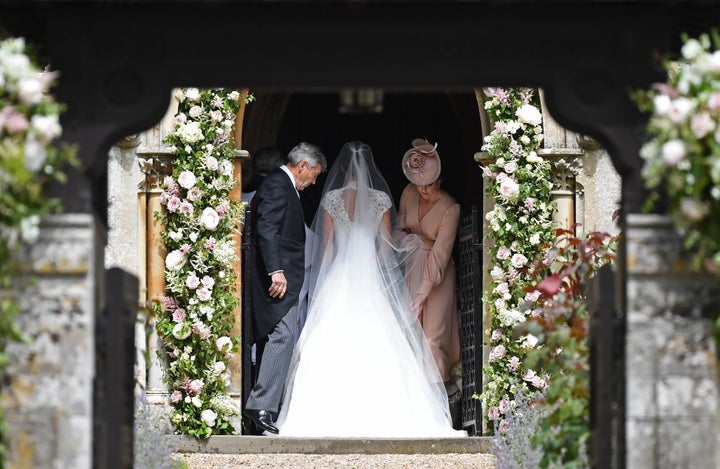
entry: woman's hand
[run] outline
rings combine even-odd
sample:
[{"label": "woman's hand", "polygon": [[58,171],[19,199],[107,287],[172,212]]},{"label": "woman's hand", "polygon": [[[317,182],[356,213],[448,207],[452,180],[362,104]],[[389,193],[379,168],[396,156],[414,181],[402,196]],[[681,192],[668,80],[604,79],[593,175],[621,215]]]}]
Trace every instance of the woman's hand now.
[{"label": "woman's hand", "polygon": [[418,318],[422,316],[425,306],[427,298],[427,294],[417,294],[411,305],[411,310]]}]

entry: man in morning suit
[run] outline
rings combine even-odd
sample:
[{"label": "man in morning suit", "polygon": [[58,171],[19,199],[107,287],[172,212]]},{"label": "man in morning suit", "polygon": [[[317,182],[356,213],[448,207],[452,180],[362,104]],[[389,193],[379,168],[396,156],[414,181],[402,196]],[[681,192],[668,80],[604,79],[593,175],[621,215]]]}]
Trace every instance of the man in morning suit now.
[{"label": "man in morning suit", "polygon": [[255,214],[254,223],[255,265],[251,283],[253,331],[257,348],[258,377],[246,403],[244,414],[260,432],[279,433],[273,422],[277,416],[293,348],[297,325],[297,307],[305,270],[305,226],[303,212],[298,192],[315,183],[317,176],[327,168],[327,161],[319,148],[304,141],[293,148],[288,155],[287,163],[271,172],[260,185],[254,197]]}]

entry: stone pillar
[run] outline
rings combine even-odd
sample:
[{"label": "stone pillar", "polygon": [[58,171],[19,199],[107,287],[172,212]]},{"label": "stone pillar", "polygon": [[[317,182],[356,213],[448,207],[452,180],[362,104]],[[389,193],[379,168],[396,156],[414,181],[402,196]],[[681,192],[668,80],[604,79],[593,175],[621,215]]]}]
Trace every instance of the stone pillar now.
[{"label": "stone pillar", "polygon": [[626,398],[627,466],[636,469],[695,467],[711,468],[720,467],[717,451],[718,443],[718,384],[716,347],[712,324],[720,311],[720,296],[716,277],[688,272],[682,241],[674,231],[669,218],[664,216],[629,214],[626,219],[627,267]]},{"label": "stone pillar", "polygon": [[177,112],[178,102],[172,98],[170,107],[161,121],[143,134],[142,143],[135,152],[143,178],[136,187],[138,226],[138,259],[140,286],[140,306],[137,324],[138,362],[138,377],[145,373],[143,385],[148,403],[165,404],[168,396],[167,384],[162,380],[166,364],[158,355],[158,351],[163,349],[155,327],[156,318],[151,308],[152,304],[165,294],[165,263],[166,249],[161,237],[164,227],[154,219],[155,212],[161,211],[160,196],[162,192],[160,185],[164,176],[172,173],[170,147],[163,143],[164,137],[172,130],[174,116]]},{"label": "stone pillar", "polygon": [[554,148],[540,150],[538,154],[552,163],[552,176],[553,187],[551,194],[556,207],[553,218],[555,223],[560,227],[567,229],[571,228],[576,222],[576,214],[575,210],[576,206],[576,177],[582,165],[583,152],[574,149],[566,148],[559,149]]},{"label": "stone pillar", "polygon": [[95,365],[95,319],[98,309],[98,283],[103,276],[103,237],[101,224],[90,214],[47,215],[42,222],[40,238],[33,246],[18,252],[23,272],[12,289],[20,302],[21,312],[15,321],[27,343],[9,342],[6,347],[9,363],[5,371],[6,385],[2,403],[8,425],[8,432],[9,468],[92,468],[93,408],[93,388]]}]

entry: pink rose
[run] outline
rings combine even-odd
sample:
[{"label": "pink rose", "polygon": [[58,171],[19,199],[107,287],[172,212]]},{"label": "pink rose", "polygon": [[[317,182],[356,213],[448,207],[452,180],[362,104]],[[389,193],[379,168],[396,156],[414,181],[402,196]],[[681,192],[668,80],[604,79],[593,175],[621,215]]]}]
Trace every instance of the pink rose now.
[{"label": "pink rose", "polygon": [[668,166],[673,167],[686,156],[687,151],[683,142],[679,139],[675,139],[667,142],[662,146],[662,156],[664,163]]},{"label": "pink rose", "polygon": [[221,218],[225,218],[227,215],[230,209],[230,202],[227,200],[225,200],[219,204],[216,208],[217,213],[218,213]]},{"label": "pink rose", "polygon": [[494,421],[499,420],[500,417],[499,408],[494,406],[489,409],[488,413],[488,417],[489,419]]},{"label": "pink rose", "polygon": [[178,197],[174,196],[173,195],[167,203],[167,208],[169,212],[174,212],[180,207],[181,201]]},{"label": "pink rose", "polygon": [[213,122],[219,122],[223,117],[222,112],[218,110],[214,110],[210,112],[210,117]]},{"label": "pink rose", "polygon": [[508,177],[501,182],[499,192],[504,198],[509,199],[518,195],[519,193],[519,186],[512,178]]},{"label": "pink rose", "polygon": [[182,399],[182,393],[178,390],[174,390],[171,395],[170,398],[171,402],[176,403],[180,402]]},{"label": "pink rose", "polygon": [[511,256],[511,250],[504,246],[501,246],[498,250],[496,254],[496,257],[501,260],[506,259]]},{"label": "pink rose", "polygon": [[212,289],[214,285],[215,281],[212,277],[206,275],[206,276],[203,277],[201,283],[202,281],[203,286],[209,289]]},{"label": "pink rose", "polygon": [[515,268],[520,268],[524,266],[528,261],[527,257],[522,254],[518,253],[517,253],[512,256],[511,263]]},{"label": "pink rose", "polygon": [[186,201],[182,201],[179,206],[179,211],[184,214],[189,215],[193,213],[194,208],[193,206],[190,202]]},{"label": "pink rose", "polygon": [[207,325],[198,322],[193,325],[193,332],[197,335],[202,339],[204,340],[208,338],[210,336],[211,330]]},{"label": "pink rose", "polygon": [[188,200],[193,202],[198,200],[201,198],[201,194],[200,190],[196,185],[189,190],[187,194],[187,198]]},{"label": "pink rose", "polygon": [[227,353],[231,351],[233,344],[232,346],[232,341],[229,337],[225,336],[221,336],[223,337],[219,337],[216,341],[216,347],[218,351],[219,352],[223,353]]},{"label": "pink rose", "polygon": [[501,338],[502,336],[502,330],[500,329],[495,329],[492,333],[492,337],[491,335],[492,340],[497,340]]},{"label": "pink rose", "polygon": [[197,294],[198,298],[202,301],[209,301],[211,298],[212,292],[213,291],[205,287],[204,287],[197,290]]},{"label": "pink rose", "polygon": [[204,387],[204,383],[201,379],[196,379],[191,381],[190,382],[188,386],[188,393],[193,396],[195,396],[199,395],[202,391]]},{"label": "pink rose", "polygon": [[200,284],[200,279],[196,276],[195,272],[191,272],[186,281],[186,286],[191,289],[196,289]]},{"label": "pink rose", "polygon": [[217,159],[213,156],[207,156],[205,159],[205,165],[208,169],[212,171],[216,171],[219,167],[219,164]]},{"label": "pink rose", "polygon": [[180,323],[184,322],[186,315],[184,309],[180,308],[177,308],[172,314],[173,321],[176,323]]}]

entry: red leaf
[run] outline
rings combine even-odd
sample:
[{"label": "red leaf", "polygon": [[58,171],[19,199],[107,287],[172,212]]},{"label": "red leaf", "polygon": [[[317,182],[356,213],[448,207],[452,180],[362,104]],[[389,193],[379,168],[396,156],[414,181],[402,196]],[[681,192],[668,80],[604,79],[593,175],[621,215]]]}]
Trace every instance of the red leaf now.
[{"label": "red leaf", "polygon": [[543,293],[547,295],[552,296],[560,289],[561,283],[561,278],[558,274],[554,274],[544,279],[538,284],[537,289]]}]

